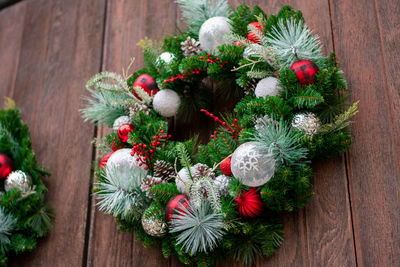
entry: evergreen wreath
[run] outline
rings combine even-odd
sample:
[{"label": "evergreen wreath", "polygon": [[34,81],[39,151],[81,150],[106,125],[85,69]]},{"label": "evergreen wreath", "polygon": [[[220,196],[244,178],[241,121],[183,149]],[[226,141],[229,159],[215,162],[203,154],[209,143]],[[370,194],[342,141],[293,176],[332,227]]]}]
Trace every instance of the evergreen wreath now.
[{"label": "evergreen wreath", "polygon": [[7,98],[6,107],[5,109],[0,110],[0,266],[7,266],[8,256],[14,255],[33,250],[36,246],[37,242],[37,238],[47,235],[52,226],[52,222],[53,214],[52,210],[45,201],[45,195],[48,190],[40,177],[50,173],[42,167],[38,165],[35,154],[32,149],[31,140],[28,126],[21,121],[20,112],[11,99]]},{"label": "evergreen wreath", "polygon": [[[114,128],[113,132],[101,140],[96,140],[96,145],[104,156],[96,173],[98,180],[94,189],[99,201],[99,208],[115,217],[121,231],[135,231],[146,247],[160,245],[164,256],[169,257],[176,254],[184,264],[196,263],[200,266],[209,266],[230,255],[246,264],[251,264],[259,255],[271,256],[282,241],[283,227],[280,214],[305,207],[313,194],[310,180],[313,176],[311,165],[312,160],[342,153],[350,146],[351,138],[348,127],[357,111],[357,102],[346,108],[346,83],[334,54],[324,57],[317,37],[306,26],[301,12],[285,5],[277,15],[267,16],[257,5],[252,9],[243,3],[233,11],[224,0],[178,0],[188,29],[176,36],[166,37],[161,44],[146,38],[139,43],[143,48],[145,67],[128,76],[129,68],[123,75],[107,72],[99,73],[88,81],[87,86],[91,96],[87,97],[88,105],[82,111],[84,119]],[[211,119],[218,125],[205,144],[195,136],[185,141],[175,141],[167,117],[176,116],[178,120]],[[217,116],[209,110],[219,110],[211,99],[237,104],[232,111]]]}]

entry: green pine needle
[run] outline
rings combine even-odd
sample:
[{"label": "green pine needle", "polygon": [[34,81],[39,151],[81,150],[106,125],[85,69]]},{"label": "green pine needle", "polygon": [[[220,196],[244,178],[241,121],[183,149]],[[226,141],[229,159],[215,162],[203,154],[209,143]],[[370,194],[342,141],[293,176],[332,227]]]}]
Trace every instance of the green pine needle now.
[{"label": "green pine needle", "polygon": [[13,215],[6,213],[4,209],[0,206],[0,252],[5,253],[8,249],[8,247],[10,243],[10,239],[9,239],[12,233],[15,229],[16,228],[17,220]]}]

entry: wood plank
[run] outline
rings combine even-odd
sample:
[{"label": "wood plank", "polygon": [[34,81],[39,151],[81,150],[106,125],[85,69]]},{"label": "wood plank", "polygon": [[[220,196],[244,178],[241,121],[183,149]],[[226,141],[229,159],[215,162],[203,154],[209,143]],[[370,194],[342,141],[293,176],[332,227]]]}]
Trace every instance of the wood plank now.
[{"label": "wood plank", "polygon": [[398,29],[399,20],[398,16],[399,8],[398,1],[371,1],[332,1],[333,26],[335,38],[335,46],[347,76],[351,91],[351,99],[360,101],[360,111],[352,128],[354,143],[350,150],[348,163],[352,209],[354,220],[355,240],[357,256],[357,261],[360,266],[399,266],[400,262],[399,243],[400,207],[399,188],[400,184],[399,145],[399,123],[398,119],[399,103],[399,79],[397,74],[399,65],[398,44],[400,40]]},{"label": "wood plank", "polygon": [[63,266],[67,264],[73,266],[80,266],[83,260],[90,171],[92,148],[90,142],[93,136],[94,130],[92,125],[82,123],[78,109],[82,106],[81,95],[85,93],[83,84],[90,74],[98,70],[100,66],[102,29],[103,23],[104,1],[65,1],[27,0],[20,4],[26,5],[26,14],[15,20],[23,20],[24,26],[20,55],[18,65],[14,96],[18,106],[21,107],[24,120],[29,124],[32,135],[33,145],[40,163],[51,171],[52,176],[45,180],[49,188],[48,199],[56,214],[55,225],[48,238],[40,242],[38,247],[34,252],[15,259],[13,266],[29,265],[34,266]]},{"label": "wood plank", "polygon": [[[131,57],[135,57],[134,71],[143,66],[143,62],[142,49],[135,44],[146,36],[155,40],[161,40],[165,35],[174,33],[176,25],[176,14],[177,6],[171,1],[159,1],[155,0],[143,1],[108,1],[106,21],[106,31],[104,44],[103,65],[103,70],[112,71],[119,73],[128,66]],[[90,234],[87,266],[164,266],[169,265],[169,260],[164,259],[159,249],[147,249],[143,247],[141,242],[135,242],[135,235],[130,233],[121,233],[116,228],[116,224],[112,217],[98,211],[94,205],[96,201],[92,199],[92,213],[91,220],[92,226]],[[109,129],[99,129],[98,136],[105,136],[109,131]]]}]

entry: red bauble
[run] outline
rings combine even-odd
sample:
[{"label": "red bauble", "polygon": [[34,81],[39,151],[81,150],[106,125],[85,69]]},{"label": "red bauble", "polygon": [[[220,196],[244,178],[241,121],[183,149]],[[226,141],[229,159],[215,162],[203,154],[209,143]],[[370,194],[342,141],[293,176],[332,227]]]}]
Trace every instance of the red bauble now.
[{"label": "red bauble", "polygon": [[[139,76],[133,84],[133,88],[136,86],[143,88],[144,92],[145,90],[149,96],[155,95],[159,90],[158,89],[156,81],[149,75],[147,74],[143,74]],[[142,100],[137,94],[134,89],[133,89],[133,93],[137,99]]]},{"label": "red bauble", "polygon": [[317,65],[313,62],[309,60],[300,60],[294,63],[293,63],[291,67],[290,68],[295,74],[297,78],[302,85],[307,85],[311,84],[315,82],[315,75],[318,73],[319,69]]},{"label": "red bauble", "polygon": [[102,159],[100,163],[100,168],[104,168],[106,165],[109,159],[114,152],[112,152],[107,154],[106,154]]},{"label": "red bauble", "polygon": [[0,179],[6,179],[8,176],[12,171],[12,162],[11,158],[6,155],[2,154],[0,154]]},{"label": "red bauble", "polygon": [[237,204],[238,210],[240,215],[247,218],[254,218],[260,215],[262,212],[264,206],[262,202],[261,197],[259,193],[256,188],[251,188],[249,191],[242,194],[238,196],[235,200]]},{"label": "red bauble", "polygon": [[126,142],[128,141],[129,137],[129,132],[130,134],[133,130],[133,126],[130,124],[123,124],[123,125],[119,127],[118,131],[118,135],[121,141],[125,143]]},{"label": "red bauble", "polygon": [[166,216],[167,220],[172,220],[172,216],[175,214],[180,214],[177,212],[182,211],[182,207],[187,207],[190,203],[188,198],[184,195],[178,195],[170,199],[166,206],[165,211]]},{"label": "red bauble", "polygon": [[[259,38],[257,36],[254,32],[255,31],[250,31],[248,34],[247,39],[251,42],[259,44],[260,42]],[[254,26],[255,28],[261,32],[262,32],[263,29],[259,22],[255,22],[248,24]]]},{"label": "red bauble", "polygon": [[124,144],[120,144],[119,148],[118,146],[117,146],[115,141],[113,141],[111,145],[111,148],[113,152],[114,152],[122,148],[124,148]]},{"label": "red bauble", "polygon": [[225,159],[221,162],[220,166],[221,172],[225,175],[230,176],[232,175],[231,166],[231,159],[230,157]]}]

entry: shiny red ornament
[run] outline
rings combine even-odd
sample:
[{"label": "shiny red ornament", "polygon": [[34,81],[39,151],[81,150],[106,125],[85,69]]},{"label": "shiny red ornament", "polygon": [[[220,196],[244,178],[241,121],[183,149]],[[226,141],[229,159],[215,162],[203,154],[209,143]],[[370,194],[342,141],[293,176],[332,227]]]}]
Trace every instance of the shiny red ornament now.
[{"label": "shiny red ornament", "polygon": [[0,179],[6,179],[10,173],[11,173],[13,169],[12,162],[11,158],[4,154],[0,154]]},{"label": "shiny red ornament", "polygon": [[114,152],[112,152],[107,154],[102,158],[102,159],[100,163],[100,168],[105,168],[106,165],[109,159]]},{"label": "shiny red ornament", "polygon": [[124,148],[124,144],[120,144],[120,146],[117,146],[115,141],[113,141],[111,145],[111,148],[113,152],[114,152],[120,149]]},{"label": "shiny red ornament", "polygon": [[225,159],[221,162],[220,166],[221,172],[225,175],[230,176],[232,175],[231,166],[231,159],[230,157]]},{"label": "shiny red ornament", "polygon": [[[260,44],[260,40],[254,32],[255,31],[250,31],[248,34],[247,39],[251,42],[255,43]],[[263,29],[260,23],[258,22],[253,22],[248,25],[251,25],[261,32],[262,32]]]},{"label": "shiny red ornament", "polygon": [[120,126],[117,133],[121,141],[125,143],[126,142],[128,141],[129,137],[129,132],[130,134],[133,130],[133,126],[130,124],[124,124]]},{"label": "shiny red ornament", "polygon": [[140,87],[150,96],[155,95],[159,90],[156,82],[150,75],[146,74],[143,74],[139,76],[133,84],[132,86],[133,88],[133,92],[134,96],[140,100],[142,100],[137,94],[134,89],[134,87]]},{"label": "shiny red ornament", "polygon": [[319,71],[319,69],[317,65],[313,62],[309,60],[299,60],[292,64],[290,68],[295,74],[299,82],[303,85],[307,85],[311,84],[315,82],[315,76]]},{"label": "shiny red ornament", "polygon": [[170,199],[166,206],[165,211],[166,216],[167,220],[172,220],[173,215],[175,214],[179,214],[179,211],[182,211],[182,207],[188,207],[188,206],[190,203],[188,198],[184,195],[178,195]]},{"label": "shiny red ornament", "polygon": [[240,215],[246,218],[254,218],[258,216],[262,213],[264,207],[260,194],[257,190],[256,188],[251,188],[250,190],[238,196],[235,200]]}]

